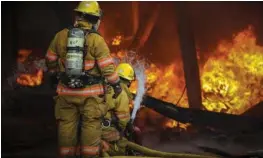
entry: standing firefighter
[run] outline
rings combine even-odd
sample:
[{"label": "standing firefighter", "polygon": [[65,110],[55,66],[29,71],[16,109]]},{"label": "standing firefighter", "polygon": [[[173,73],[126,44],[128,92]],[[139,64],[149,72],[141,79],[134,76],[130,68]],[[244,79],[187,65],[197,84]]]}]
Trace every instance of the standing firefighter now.
[{"label": "standing firefighter", "polygon": [[61,157],[75,157],[77,141],[77,126],[81,115],[82,118],[80,147],[82,158],[91,157],[98,157],[101,152],[101,132],[102,117],[106,114],[108,107],[104,101],[104,85],[103,85],[105,78],[109,84],[110,83],[114,91],[114,97],[117,97],[122,91],[119,82],[119,78],[115,70],[115,66],[113,60],[110,55],[108,47],[104,40],[97,32],[100,23],[101,11],[98,3],[93,1],[84,1],[86,2],[81,2],[75,10],[76,14],[74,26],[69,28],[64,29],[56,34],[49,47],[46,56],[46,63],[50,73],[57,74],[59,81],[57,88],[56,107],[56,115],[59,114],[58,120],[59,148]]},{"label": "standing firefighter", "polygon": [[130,112],[129,103],[132,101],[133,97],[130,91],[129,90],[131,83],[135,78],[135,74],[133,69],[132,66],[126,63],[122,63],[117,66],[116,70],[120,78],[120,83],[123,90],[120,94],[116,99],[113,98],[114,92],[112,86],[108,86],[106,96],[106,102],[109,106],[109,110],[104,118],[103,124],[102,127],[102,139],[109,143],[109,149],[107,152],[110,156],[117,155],[124,155],[127,141],[123,136],[124,130],[125,130],[127,125],[130,120]]}]

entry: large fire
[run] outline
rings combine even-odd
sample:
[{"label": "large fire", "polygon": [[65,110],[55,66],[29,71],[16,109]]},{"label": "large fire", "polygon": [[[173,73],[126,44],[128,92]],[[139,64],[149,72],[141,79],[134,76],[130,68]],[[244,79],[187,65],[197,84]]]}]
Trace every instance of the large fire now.
[{"label": "large fire", "polygon": [[[250,26],[249,28],[235,35],[232,42],[224,43],[220,43],[217,49],[205,64],[203,68],[200,67],[201,75],[202,92],[204,108],[211,111],[222,112],[234,114],[241,114],[263,99],[263,47],[256,45],[256,39]],[[147,78],[147,85],[148,89],[147,93],[152,96],[172,103],[176,103],[183,90],[184,86],[183,70],[178,68],[178,64],[174,64],[164,67],[159,67],[153,64],[146,70]],[[188,97],[184,96],[179,106],[188,107],[187,98]],[[135,84],[131,89],[137,88]]]},{"label": "large fire", "polygon": [[263,100],[263,47],[256,45],[256,38],[253,32],[251,26],[249,28],[239,33],[233,38],[232,42],[221,42],[215,52],[214,56],[210,57],[203,67],[201,76],[203,95],[203,104],[206,109],[210,111],[223,112],[233,114],[241,114],[243,113],[257,103]]},{"label": "large fire", "polygon": [[[219,43],[217,48],[205,63],[200,63],[200,68],[202,96],[202,103],[205,109],[210,111],[221,112],[240,115],[257,103],[263,100],[263,47],[257,45],[255,35],[254,35],[251,27],[243,31],[234,36],[232,41],[228,42],[223,41]],[[188,107],[188,105],[186,93],[181,97],[185,84],[181,59],[176,59],[177,63],[166,66],[151,64],[146,68],[147,84],[147,95],[149,95],[162,100],[176,104],[178,103],[179,98],[181,98],[179,103],[178,106],[184,107]],[[39,70],[34,74],[22,74],[17,78],[17,82],[22,85],[33,86],[40,85],[42,80],[43,74],[43,70]],[[18,60],[18,62],[24,62],[31,52],[20,51],[21,56]],[[123,51],[113,53],[113,56],[120,60],[128,56]],[[116,36],[110,44],[119,46],[123,36]],[[177,126],[177,121],[168,120],[164,125],[168,127],[173,127]],[[136,82],[134,82],[131,87],[131,91],[136,92]],[[189,125],[181,125],[185,128]]]},{"label": "large fire", "polygon": [[[205,109],[210,111],[221,112],[240,115],[257,103],[263,100],[263,47],[257,45],[255,35],[254,35],[251,27],[250,27],[234,36],[232,42],[220,42],[217,48],[206,63],[200,64],[205,66],[200,67],[202,91],[202,103]],[[175,64],[166,66],[163,66],[152,64],[146,69],[147,81],[147,87],[148,89],[147,94],[162,100],[176,104],[181,95],[185,85],[183,74],[182,66],[180,66],[181,62],[179,61]],[[179,106],[184,107],[188,107],[187,96],[185,94],[180,101]],[[178,122],[170,120],[164,125],[168,127],[176,127]],[[132,92],[136,92],[136,82],[131,87]],[[116,55],[119,57],[123,57],[126,55]],[[189,125],[184,125],[182,126],[186,127]],[[122,54],[119,51],[118,54]]]}]

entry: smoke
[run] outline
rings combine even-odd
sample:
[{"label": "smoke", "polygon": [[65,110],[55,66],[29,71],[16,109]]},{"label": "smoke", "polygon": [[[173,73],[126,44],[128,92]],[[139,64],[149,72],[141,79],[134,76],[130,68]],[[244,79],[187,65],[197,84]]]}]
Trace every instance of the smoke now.
[{"label": "smoke", "polygon": [[47,68],[45,63],[45,59],[39,59],[41,60],[37,60],[33,61],[34,66],[38,69],[42,69],[45,73],[47,70]]},{"label": "smoke", "polygon": [[140,107],[142,100],[146,90],[145,85],[146,81],[145,72],[145,68],[144,63],[145,62],[138,60],[135,65],[133,65],[135,72],[138,83],[137,86],[137,92],[134,102],[134,107],[131,117],[132,121],[133,120],[135,119],[136,115],[137,112]]}]

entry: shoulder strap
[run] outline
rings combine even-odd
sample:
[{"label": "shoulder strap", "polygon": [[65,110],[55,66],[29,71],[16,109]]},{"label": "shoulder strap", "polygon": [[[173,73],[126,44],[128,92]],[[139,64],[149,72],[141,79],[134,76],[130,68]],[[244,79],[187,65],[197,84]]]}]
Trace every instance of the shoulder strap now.
[{"label": "shoulder strap", "polygon": [[87,31],[89,31],[89,33],[93,33],[97,34],[101,36],[99,32],[95,30],[92,29]]}]

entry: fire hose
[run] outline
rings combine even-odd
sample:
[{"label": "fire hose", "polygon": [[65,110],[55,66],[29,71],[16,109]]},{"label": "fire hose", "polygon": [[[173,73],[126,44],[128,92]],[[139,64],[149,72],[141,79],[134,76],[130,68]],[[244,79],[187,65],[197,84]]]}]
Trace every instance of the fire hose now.
[{"label": "fire hose", "polygon": [[147,156],[154,156],[161,157],[166,158],[164,157],[181,158],[217,158],[214,156],[209,156],[193,154],[183,153],[172,153],[159,151],[155,150],[142,146],[139,145],[135,143],[128,141],[127,144],[128,147],[138,152],[142,153]]},{"label": "fire hose", "polygon": [[[158,157],[167,158],[171,157],[172,158],[220,158],[217,156],[210,156],[194,154],[186,153],[176,153],[164,152],[151,149],[137,144],[130,141],[127,141],[127,147],[138,152],[139,152],[145,156]],[[103,157],[112,157],[105,153],[104,152]],[[123,155],[122,157],[124,157]]]}]

